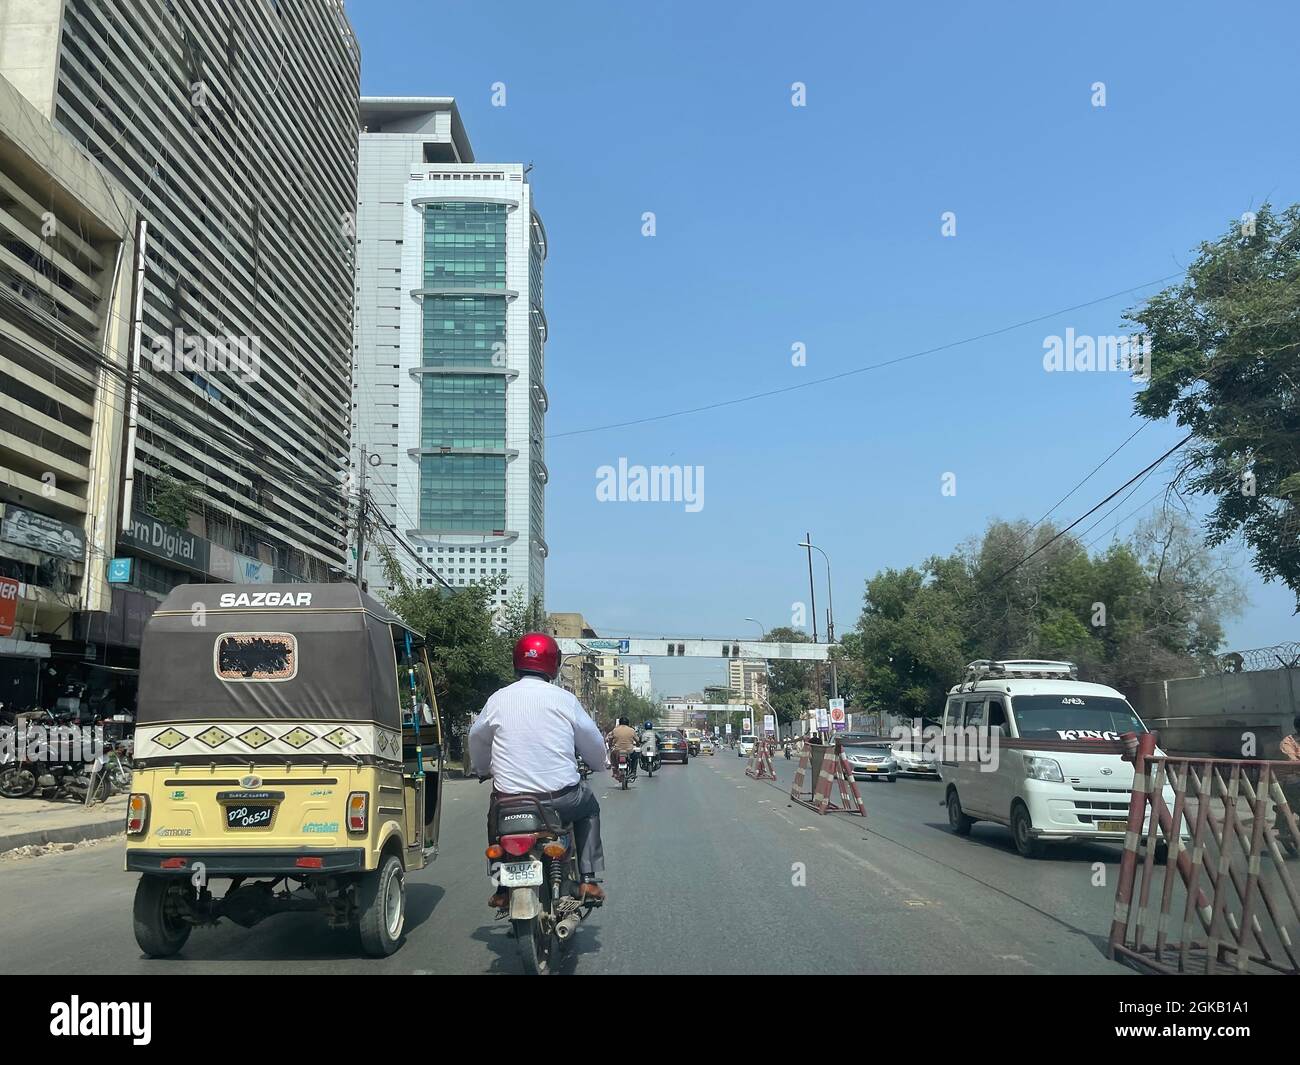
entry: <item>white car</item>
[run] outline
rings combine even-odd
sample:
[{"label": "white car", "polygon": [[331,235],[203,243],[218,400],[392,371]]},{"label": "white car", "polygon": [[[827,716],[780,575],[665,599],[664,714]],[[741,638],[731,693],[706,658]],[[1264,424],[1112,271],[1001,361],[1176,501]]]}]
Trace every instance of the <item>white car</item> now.
[{"label": "white car", "polygon": [[757,735],[741,735],[737,744],[737,748],[738,756],[745,757],[751,755],[757,742]]},{"label": "white car", "polygon": [[904,739],[895,742],[892,747],[898,775],[913,775],[939,778],[939,763],[936,751],[924,749],[919,736],[915,741]]}]

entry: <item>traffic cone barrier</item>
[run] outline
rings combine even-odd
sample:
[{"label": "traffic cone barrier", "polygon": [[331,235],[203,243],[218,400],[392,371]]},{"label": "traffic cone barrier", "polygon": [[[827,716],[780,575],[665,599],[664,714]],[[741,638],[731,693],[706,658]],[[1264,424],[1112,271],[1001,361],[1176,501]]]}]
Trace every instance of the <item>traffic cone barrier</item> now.
[{"label": "traffic cone barrier", "polygon": [[790,794],[792,799],[806,804],[811,798],[810,794],[806,799],[803,795],[806,776],[809,769],[810,753],[809,745],[801,742],[799,760]]},{"label": "traffic cone barrier", "polygon": [[757,779],[765,779],[776,780],[769,740],[760,740],[755,746],[751,754],[751,759],[745,770],[747,776]]},{"label": "traffic cone barrier", "polygon": [[[866,817],[865,809],[847,760],[838,746],[823,746],[809,744],[801,758],[791,796],[793,800],[811,808],[820,814],[831,812],[842,812]],[[803,793],[805,774],[814,747],[821,752],[821,763],[817,781],[813,790],[806,798]],[[833,788],[837,783],[840,801],[838,805],[831,798]]]}]

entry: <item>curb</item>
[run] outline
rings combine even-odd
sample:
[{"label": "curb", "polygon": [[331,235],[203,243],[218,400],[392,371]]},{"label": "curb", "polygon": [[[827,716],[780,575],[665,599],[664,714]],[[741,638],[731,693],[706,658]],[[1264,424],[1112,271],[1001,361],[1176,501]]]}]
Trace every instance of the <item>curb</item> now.
[{"label": "curb", "polygon": [[0,836],[0,853],[31,845],[40,846],[48,844],[75,843],[110,837],[124,832],[124,820],[122,815],[109,820],[55,828],[51,828]]}]

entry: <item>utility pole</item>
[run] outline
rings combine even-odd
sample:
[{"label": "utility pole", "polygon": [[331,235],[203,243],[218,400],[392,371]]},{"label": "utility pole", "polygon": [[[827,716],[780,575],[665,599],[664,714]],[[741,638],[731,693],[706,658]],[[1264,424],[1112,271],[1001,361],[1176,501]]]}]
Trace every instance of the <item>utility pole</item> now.
[{"label": "utility pole", "polygon": [[[816,605],[815,598],[815,587],[813,569],[811,533],[807,532],[805,540],[807,550],[812,622],[812,634],[814,645],[818,642]],[[814,661],[815,687],[814,712],[822,698],[823,693],[820,661]]]},{"label": "utility pole", "polygon": [[368,465],[368,453],[366,447],[362,446],[360,452],[360,465],[357,534],[357,551],[355,573],[355,582],[358,588],[363,588],[362,572],[365,553],[365,536],[368,498],[366,485]]}]

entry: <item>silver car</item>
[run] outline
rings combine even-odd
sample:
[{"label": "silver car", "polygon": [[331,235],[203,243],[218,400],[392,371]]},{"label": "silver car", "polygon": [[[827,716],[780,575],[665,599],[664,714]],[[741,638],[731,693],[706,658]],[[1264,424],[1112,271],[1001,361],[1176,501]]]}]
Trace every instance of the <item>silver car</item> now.
[{"label": "silver car", "polygon": [[844,753],[856,780],[883,778],[892,783],[897,780],[898,766],[893,751],[887,742],[873,744],[855,745],[845,742]]}]

